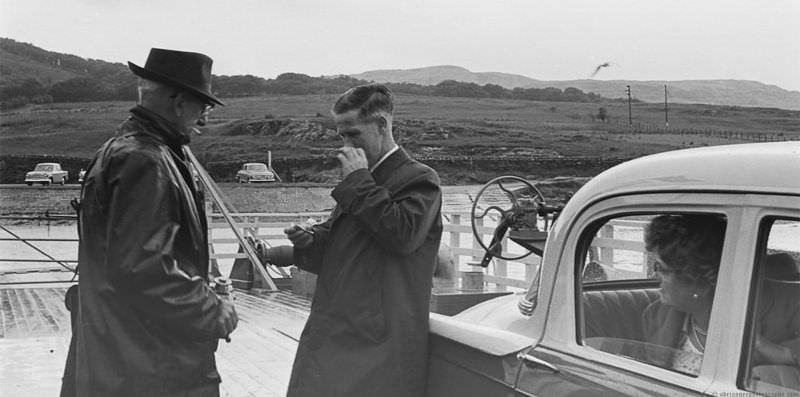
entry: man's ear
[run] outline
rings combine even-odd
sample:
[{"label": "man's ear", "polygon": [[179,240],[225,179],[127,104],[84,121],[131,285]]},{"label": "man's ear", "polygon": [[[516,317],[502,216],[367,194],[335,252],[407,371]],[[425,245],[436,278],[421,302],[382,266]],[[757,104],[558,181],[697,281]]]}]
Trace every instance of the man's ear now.
[{"label": "man's ear", "polygon": [[177,117],[182,117],[185,111],[185,97],[183,93],[177,93],[173,99],[172,104],[172,109],[174,113]]},{"label": "man's ear", "polygon": [[183,94],[179,92],[170,97],[172,101],[171,105],[172,111],[175,115],[175,116],[179,117],[183,116]]},{"label": "man's ear", "polygon": [[376,119],[376,123],[379,128],[383,131],[385,131],[386,127],[387,127],[388,123],[385,117],[383,116],[378,116]]}]

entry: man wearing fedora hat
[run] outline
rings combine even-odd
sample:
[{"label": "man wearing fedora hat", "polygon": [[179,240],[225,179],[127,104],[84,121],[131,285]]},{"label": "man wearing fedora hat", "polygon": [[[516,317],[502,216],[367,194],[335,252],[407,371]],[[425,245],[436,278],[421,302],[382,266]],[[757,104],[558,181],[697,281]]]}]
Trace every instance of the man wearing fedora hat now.
[{"label": "man wearing fedora hat", "polygon": [[183,147],[190,139],[190,134],[196,124],[204,121],[211,106],[223,103],[211,93],[211,59],[203,54],[153,48],[143,68],[129,62],[130,70],[139,77],[139,101],[113,137],[98,150],[86,173],[81,195],[79,218],[80,237],[79,252],[80,277],[77,302],[71,302],[74,317],[73,336],[62,385],[62,395],[97,396],[219,396],[219,379],[214,356],[219,338],[227,338],[237,325],[238,319],[232,303],[218,297],[208,285],[207,231],[202,198],[198,193]]}]

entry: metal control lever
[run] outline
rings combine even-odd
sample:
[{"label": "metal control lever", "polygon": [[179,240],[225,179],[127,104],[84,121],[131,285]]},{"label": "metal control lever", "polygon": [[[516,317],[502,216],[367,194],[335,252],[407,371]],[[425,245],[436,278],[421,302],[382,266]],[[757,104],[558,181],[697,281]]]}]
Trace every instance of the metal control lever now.
[{"label": "metal control lever", "polygon": [[559,373],[561,371],[555,366],[545,361],[523,352],[517,353],[517,358],[523,361],[527,367],[532,367],[534,366],[543,367],[555,373]]}]

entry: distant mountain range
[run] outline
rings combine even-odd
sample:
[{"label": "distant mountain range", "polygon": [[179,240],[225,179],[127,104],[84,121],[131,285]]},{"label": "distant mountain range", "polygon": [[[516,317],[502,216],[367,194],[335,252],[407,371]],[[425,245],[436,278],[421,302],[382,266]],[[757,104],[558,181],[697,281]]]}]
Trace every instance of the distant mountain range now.
[{"label": "distant mountain range", "polygon": [[[354,85],[370,81],[389,83],[408,83],[418,85],[395,87],[396,91],[421,95],[482,97],[496,92],[498,87],[490,87],[481,93],[475,93],[475,87],[440,87],[440,83],[450,80],[481,86],[492,84],[510,90],[515,88],[540,89],[551,87],[562,90],[572,87],[582,91],[580,98],[585,98],[590,92],[605,98],[620,98],[625,96],[625,86],[630,84],[633,97],[639,101],[661,103],[664,99],[664,84],[667,88],[670,103],[698,103],[755,107],[771,107],[800,111],[800,93],[753,81],[733,80],[648,81],[611,81],[593,80],[545,81],[514,74],[492,72],[476,73],[459,66],[434,66],[422,68],[401,70],[379,70],[332,78],[321,78],[286,72],[272,80],[254,76],[215,76],[214,85],[215,93],[228,97],[268,94],[288,94],[293,95],[339,93]],[[120,100],[134,100],[136,96],[136,79],[124,64],[84,58],[74,55],[45,50],[28,43],[23,43],[7,38],[0,38],[0,101],[5,109],[9,106],[21,106],[27,103]],[[577,101],[569,98],[552,98],[544,100]]]},{"label": "distant mountain range", "polygon": [[494,84],[510,89],[517,88],[538,88],[553,87],[563,89],[571,87],[610,98],[620,98],[626,96],[625,91],[626,85],[630,85],[633,98],[646,102],[664,102],[664,85],[668,86],[668,102],[681,103],[696,103],[756,107],[771,107],[794,110],[800,110],[800,92],[786,90],[777,86],[760,83],[755,81],[737,80],[630,81],[618,80],[593,80],[589,79],[560,81],[551,81],[539,80],[520,75],[495,72],[472,72],[462,67],[446,65],[411,69],[379,70],[349,75],[356,79],[386,83],[411,83],[425,85],[435,85],[446,80],[452,80],[473,83],[481,85]]}]

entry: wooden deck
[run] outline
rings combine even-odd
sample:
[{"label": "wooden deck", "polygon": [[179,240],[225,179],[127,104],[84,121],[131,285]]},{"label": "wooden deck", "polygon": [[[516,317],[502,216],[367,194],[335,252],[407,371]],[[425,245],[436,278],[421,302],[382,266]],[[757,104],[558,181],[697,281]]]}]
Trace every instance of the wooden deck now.
[{"label": "wooden deck", "polygon": [[[236,305],[240,320],[237,330],[232,334],[231,344],[221,341],[217,356],[218,369],[222,377],[221,392],[222,396],[285,396],[298,338],[308,316],[310,300],[285,292],[254,294],[236,291]],[[69,314],[63,304],[63,298],[66,287],[8,288],[0,289],[0,381],[0,396],[57,396],[59,391],[70,338]]]}]

